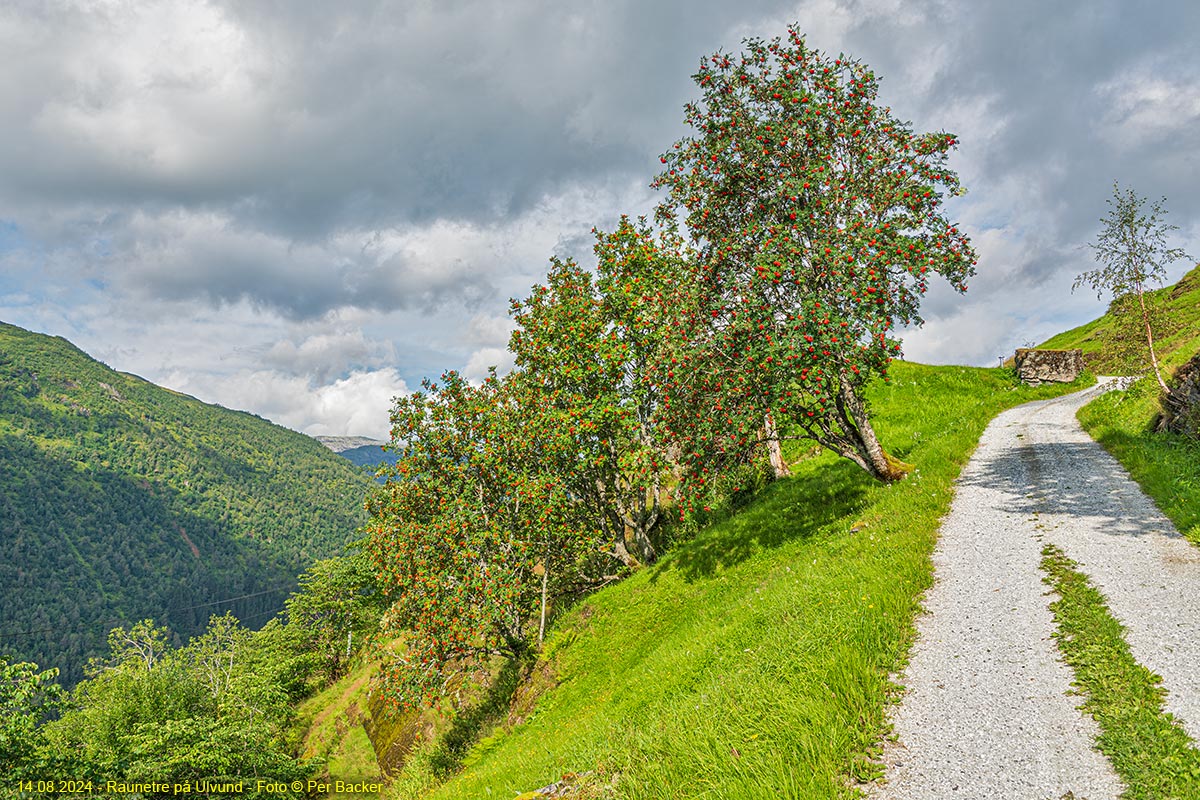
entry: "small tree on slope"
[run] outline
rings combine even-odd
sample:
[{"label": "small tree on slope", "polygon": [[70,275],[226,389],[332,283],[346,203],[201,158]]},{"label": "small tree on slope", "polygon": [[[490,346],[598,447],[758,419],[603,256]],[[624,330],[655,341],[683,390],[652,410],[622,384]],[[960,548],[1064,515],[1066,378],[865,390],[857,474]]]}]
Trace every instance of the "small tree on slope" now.
[{"label": "small tree on slope", "polygon": [[562,468],[572,487],[571,494],[593,506],[597,527],[605,530],[615,557],[627,566],[634,562],[624,540],[627,530],[633,539],[636,561],[652,564],[658,556],[649,538],[662,516],[664,484],[668,478],[670,457],[656,425],[662,402],[652,377],[665,339],[662,287],[665,276],[677,274],[682,242],[656,236],[646,223],[622,218],[614,233],[595,232],[598,263],[595,277],[572,261],[553,259],[546,286],[535,286],[529,299],[513,302],[513,317],[518,326],[509,344],[519,369],[512,378],[529,384],[541,398],[536,404],[542,417],[558,408],[563,418],[574,459]]},{"label": "small tree on slope", "polygon": [[569,441],[550,413],[532,418],[532,403],[520,381],[497,378],[494,371],[476,388],[455,372],[444,373],[440,383],[424,382],[424,390],[397,399],[391,415],[393,444],[404,453],[391,472],[389,482],[373,491],[367,502],[369,545],[379,581],[394,602],[384,618],[384,629],[405,633],[405,651],[381,672],[384,694],[401,705],[416,706],[444,695],[455,676],[496,656],[515,658],[528,651],[531,626],[536,624],[540,643],[550,598],[567,590],[581,569],[577,562],[595,552],[598,533],[585,527],[587,515],[578,513],[578,502],[558,467],[570,456]]},{"label": "small tree on slope", "polygon": [[1099,299],[1108,290],[1115,300],[1131,292],[1136,296],[1150,360],[1156,378],[1164,394],[1170,394],[1170,389],[1162,377],[1155,350],[1150,315],[1145,299],[1145,284],[1152,279],[1162,283],[1167,265],[1188,255],[1180,248],[1167,248],[1167,235],[1179,227],[1161,221],[1165,197],[1154,203],[1148,213],[1143,211],[1146,201],[1131,189],[1123,192],[1115,181],[1113,198],[1108,199],[1109,213],[1101,219],[1102,229],[1096,242],[1087,245],[1095,251],[1101,266],[1081,274],[1076,278],[1073,289],[1085,284],[1095,290]]},{"label": "small tree on slope", "polygon": [[843,57],[833,60],[810,48],[793,28],[786,41],[747,40],[742,56],[719,53],[704,59],[694,77],[703,97],[685,107],[685,120],[695,131],[662,156],[663,170],[652,185],[670,193],[659,209],[659,220],[671,224],[681,215],[699,251],[682,283],[695,287],[691,301],[678,309],[677,368],[663,391],[676,416],[672,428],[695,466],[692,476],[770,440],[807,437],[850,459],[882,481],[899,480],[910,468],[885,453],[872,428],[862,391],[873,376],[886,376],[888,362],[901,350],[895,326],[922,322],[917,309],[931,274],[940,274],[962,293],[976,259],[966,236],[940,212],[943,195],[961,193],[957,177],[945,164],[957,138],[946,132],[919,134],[876,104],[878,79],[863,63]]}]

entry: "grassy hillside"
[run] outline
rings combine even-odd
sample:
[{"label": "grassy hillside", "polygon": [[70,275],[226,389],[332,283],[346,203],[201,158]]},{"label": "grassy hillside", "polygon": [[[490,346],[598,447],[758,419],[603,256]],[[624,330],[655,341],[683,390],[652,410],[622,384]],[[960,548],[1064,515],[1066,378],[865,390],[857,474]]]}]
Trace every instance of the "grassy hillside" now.
[{"label": "grassy hillside", "polygon": [[[1156,353],[1165,367],[1172,368],[1183,363],[1200,349],[1200,265],[1183,277],[1177,284],[1156,290],[1147,295],[1149,305],[1157,311],[1163,323],[1156,332]],[[1054,349],[1082,349],[1088,367],[1098,374],[1128,374],[1128,368],[1122,361],[1121,354],[1126,348],[1120,340],[1120,332],[1111,307],[1109,313],[1086,324],[1059,334],[1044,342],[1040,347]]]},{"label": "grassy hillside", "polygon": [[[425,745],[413,753],[386,798],[509,798],[564,779],[577,787],[577,798],[824,798],[853,796],[855,779],[869,779],[876,770],[867,755],[883,733],[885,706],[893,693],[887,675],[899,666],[908,645],[920,594],[931,582],[930,556],[940,518],[948,511],[954,480],[989,420],[1004,407],[1068,391],[1067,387],[1028,388],[1018,385],[1008,370],[896,364],[892,384],[876,386],[871,395],[883,440],[895,455],[917,465],[919,471],[895,486],[879,485],[848,461],[804,450],[793,451],[795,476],[771,486],[745,510],[704,530],[658,563],[562,612],[529,681],[492,717],[479,727],[481,738],[455,768],[444,740]],[[477,726],[480,715],[462,712],[458,718]]]},{"label": "grassy hillside", "polygon": [[[903,663],[920,594],[931,580],[930,554],[957,475],[988,420],[1003,407],[1066,390],[1062,387],[1026,389],[1001,371],[897,365],[893,385],[876,387],[873,398],[883,439],[894,455],[919,465],[919,471],[898,486],[878,486],[854,467],[825,453],[798,459],[794,477],[769,487],[741,515],[713,524],[659,563],[559,614],[542,657],[513,698],[490,701],[497,712],[486,720],[469,708],[450,717],[450,732],[479,732],[475,745],[458,750],[444,738],[427,743],[412,756],[387,795],[396,798],[534,797],[534,788],[558,782],[574,785],[573,797],[659,798],[664,797],[849,797],[876,772],[870,752],[883,733],[885,705],[893,693],[887,676]],[[1160,351],[1167,366],[1180,363],[1200,346],[1200,267],[1178,285],[1152,293],[1149,301],[1166,323],[1158,329]],[[344,711],[316,711],[308,740],[349,763],[370,764],[355,723],[362,704],[362,683],[351,682],[331,694]],[[1125,372],[1116,344],[1128,350],[1111,315],[1047,341],[1049,347],[1082,347],[1096,371]],[[1187,475],[1187,469],[1173,466],[1168,475]],[[1194,451],[1183,451],[1192,464],[1200,462]]]},{"label": "grassy hillside", "polygon": [[107,630],[148,617],[167,625],[182,638],[200,632],[210,615],[231,609],[249,625],[259,625],[280,609],[300,572],[314,559],[338,552],[361,523],[360,507],[370,477],[310,438],[248,414],[210,405],[105,367],[65,341],[0,323],[0,654],[63,668],[66,683],[77,681],[86,658],[106,651]]}]

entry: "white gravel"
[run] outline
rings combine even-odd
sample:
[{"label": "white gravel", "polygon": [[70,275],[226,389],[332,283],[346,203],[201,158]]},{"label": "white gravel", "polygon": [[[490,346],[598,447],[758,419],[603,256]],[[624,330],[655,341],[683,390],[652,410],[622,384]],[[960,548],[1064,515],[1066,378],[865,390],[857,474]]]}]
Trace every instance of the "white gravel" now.
[{"label": "white gravel", "polygon": [[1175,715],[1194,741],[1200,741],[1200,550],[1186,541],[1116,461],[1083,431],[1074,413],[1093,396],[1080,393],[1016,416],[1007,432],[1022,435],[1020,457],[1027,466],[1023,474],[1003,469],[994,476],[998,483],[1012,477],[1006,488],[1025,497],[1019,506],[1026,516],[1036,515],[1046,541],[1060,547],[1103,594],[1114,617],[1126,628],[1125,637],[1136,661],[1162,677],[1167,692],[1166,709]]},{"label": "white gravel", "polygon": [[[908,689],[892,720],[898,742],[886,748],[887,783],[870,794],[880,800],[1044,800],[1058,800],[1072,793],[1075,800],[1115,800],[1123,787],[1106,759],[1093,748],[1098,727],[1077,709],[1079,697],[1068,695],[1073,674],[1062,662],[1054,639],[1048,592],[1039,566],[1045,528],[1053,525],[1054,539],[1072,557],[1089,565],[1103,556],[1083,552],[1089,539],[1122,540],[1136,549],[1138,538],[1128,534],[1114,535],[1118,526],[1104,523],[1089,533],[1083,519],[1092,519],[1096,504],[1136,496],[1136,488],[1109,495],[1119,483],[1120,471],[1102,460],[1108,457],[1079,430],[1073,411],[1101,390],[1094,389],[1065,398],[1028,404],[1001,414],[988,426],[963,473],[934,555],[935,584],[928,592],[908,668],[899,680]],[[1162,578],[1122,570],[1121,585],[1164,584]],[[1042,456],[1063,448],[1063,463],[1048,467]],[[1066,519],[1086,509],[1079,525],[1068,525]],[[1132,510],[1122,520],[1145,515]]]}]

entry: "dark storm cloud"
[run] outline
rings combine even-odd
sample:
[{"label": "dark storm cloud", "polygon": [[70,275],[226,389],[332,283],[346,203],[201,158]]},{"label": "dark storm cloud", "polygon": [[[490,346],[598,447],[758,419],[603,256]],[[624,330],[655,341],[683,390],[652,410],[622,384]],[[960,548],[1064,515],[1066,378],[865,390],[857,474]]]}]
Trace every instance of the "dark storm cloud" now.
[{"label": "dark storm cloud", "polygon": [[286,3],[153,3],[105,6],[51,6],[39,14],[12,14],[1,34],[12,64],[0,98],[9,126],[0,154],[12,202],[17,193],[27,201],[231,209],[244,221],[296,238],[318,238],[342,226],[381,227],[440,218],[491,219],[520,213],[567,184],[617,172],[648,175],[655,155],[670,143],[700,43],[716,43],[734,12],[650,8],[638,3],[351,3],[332,6]]},{"label": "dark storm cloud", "polygon": [[[107,271],[151,296],[228,303],[243,299],[294,317],[309,317],[345,305],[381,310],[423,307],[453,299],[476,302],[494,289],[488,273],[514,269],[512,264],[459,260],[434,271],[401,253],[349,254],[339,236],[391,235],[448,220],[485,227],[513,220],[571,188],[649,181],[660,152],[672,142],[701,50],[715,45],[748,7],[621,3],[363,2],[338,4],[161,2],[98,4],[57,3],[18,5],[0,13],[0,47],[8,67],[0,73],[0,172],[0,216],[41,237],[40,245]],[[98,260],[87,255],[101,238],[113,257]]]}]

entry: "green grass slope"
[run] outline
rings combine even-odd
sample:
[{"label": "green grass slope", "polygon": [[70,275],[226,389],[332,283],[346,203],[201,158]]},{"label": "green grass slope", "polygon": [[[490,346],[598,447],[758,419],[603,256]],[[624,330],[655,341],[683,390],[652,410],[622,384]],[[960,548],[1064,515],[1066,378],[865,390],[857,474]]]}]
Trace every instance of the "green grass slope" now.
[{"label": "green grass slope", "polygon": [[894,693],[887,675],[902,665],[922,591],[931,583],[931,555],[940,518],[949,510],[953,483],[987,423],[1000,409],[1061,393],[1069,387],[1023,388],[1007,370],[898,364],[890,385],[876,385],[871,395],[880,434],[890,451],[919,469],[896,486],[879,485],[851,463],[823,454],[796,462],[793,477],[770,486],[750,507],[678,546],[657,565],[596,594],[563,614],[552,631],[536,675],[550,684],[535,704],[522,703],[465,756],[461,770],[444,782],[434,775],[437,746],[427,746],[410,759],[386,796],[392,798],[511,798],[568,776],[579,798],[835,798],[855,796],[855,781],[876,774],[869,754],[884,732],[885,706]]},{"label": "green grass slope", "polygon": [[207,404],[106,367],[65,341],[0,323],[0,654],[62,668],[66,683],[77,681],[87,657],[107,652],[105,640],[109,628],[148,617],[166,624],[182,638],[200,632],[211,614],[230,610],[254,627],[279,610],[301,571],[314,559],[339,552],[361,523],[361,502],[371,478],[314,440],[254,416]]},{"label": "green grass slope", "polygon": [[[1200,265],[1187,274],[1176,284],[1147,293],[1148,304],[1157,309],[1164,324],[1162,330],[1156,332],[1156,352],[1161,362],[1168,370],[1183,363],[1200,349]],[[1119,354],[1122,349],[1118,340],[1118,327],[1110,311],[1103,316],[1079,327],[1058,334],[1039,346],[1048,349],[1082,349],[1088,367],[1098,374],[1125,374],[1126,369],[1121,362]]]},{"label": "green grass slope", "polygon": [[[295,724],[300,740],[300,755],[305,758],[320,758],[325,764],[325,771],[319,778],[321,783],[335,787],[338,781],[353,784],[382,782],[382,774],[367,729],[370,722],[371,706],[369,693],[371,679],[378,670],[377,662],[360,665],[325,690],[301,703],[298,708]],[[355,795],[330,792],[323,795],[329,797],[363,797],[362,793]]]}]

